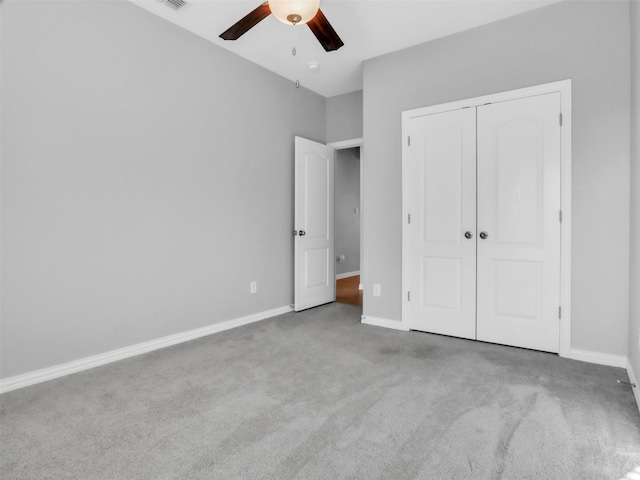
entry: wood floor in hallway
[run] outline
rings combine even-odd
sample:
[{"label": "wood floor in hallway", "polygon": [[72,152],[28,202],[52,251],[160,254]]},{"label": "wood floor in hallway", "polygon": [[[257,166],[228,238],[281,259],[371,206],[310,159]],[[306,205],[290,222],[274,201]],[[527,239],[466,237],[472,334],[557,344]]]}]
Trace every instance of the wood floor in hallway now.
[{"label": "wood floor in hallway", "polygon": [[359,288],[360,279],[360,275],[358,275],[336,280],[336,302],[362,306],[362,292]]}]

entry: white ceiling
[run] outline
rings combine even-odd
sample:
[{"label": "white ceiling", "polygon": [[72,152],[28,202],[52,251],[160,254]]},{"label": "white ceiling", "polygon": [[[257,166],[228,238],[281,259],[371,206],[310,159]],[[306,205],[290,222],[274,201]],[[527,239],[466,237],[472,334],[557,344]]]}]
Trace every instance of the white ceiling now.
[{"label": "white ceiling", "polygon": [[[236,41],[224,41],[217,36],[261,4],[263,0],[186,0],[190,4],[176,12],[161,0],[129,0],[135,4],[212,42],[294,82],[299,79],[301,86],[327,97],[362,89],[362,61],[378,56],[551,4],[562,0],[321,0],[320,8],[346,45],[334,52],[325,52],[306,25],[290,26],[279,22],[272,14]],[[319,64],[319,69],[314,73],[306,67],[311,63]],[[297,53],[292,55],[293,46]]]}]

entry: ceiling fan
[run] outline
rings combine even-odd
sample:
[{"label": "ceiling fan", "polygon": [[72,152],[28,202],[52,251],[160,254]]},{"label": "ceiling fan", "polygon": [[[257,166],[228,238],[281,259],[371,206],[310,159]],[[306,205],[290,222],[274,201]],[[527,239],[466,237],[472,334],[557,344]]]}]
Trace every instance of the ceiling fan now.
[{"label": "ceiling fan", "polygon": [[269,0],[252,11],[219,36],[225,40],[236,40],[272,13],[281,22],[291,25],[306,23],[327,52],[336,50],[345,45],[319,8],[319,0]]}]

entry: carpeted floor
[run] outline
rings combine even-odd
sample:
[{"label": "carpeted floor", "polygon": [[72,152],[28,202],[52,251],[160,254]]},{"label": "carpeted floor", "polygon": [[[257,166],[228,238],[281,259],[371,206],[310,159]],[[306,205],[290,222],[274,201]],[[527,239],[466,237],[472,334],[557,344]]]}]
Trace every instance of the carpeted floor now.
[{"label": "carpeted floor", "polygon": [[627,379],[625,370],[568,360],[548,354],[414,332],[401,332],[359,324],[357,306],[333,304],[297,314],[289,314],[0,396],[1,479],[15,479],[405,479],[564,479],[618,479],[640,464],[640,417],[630,388],[617,385],[616,379]]}]

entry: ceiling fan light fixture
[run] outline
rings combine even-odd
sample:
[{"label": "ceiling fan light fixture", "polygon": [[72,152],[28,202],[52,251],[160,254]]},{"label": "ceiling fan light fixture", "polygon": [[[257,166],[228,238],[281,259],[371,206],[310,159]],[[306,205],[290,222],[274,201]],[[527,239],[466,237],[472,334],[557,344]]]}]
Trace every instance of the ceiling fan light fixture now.
[{"label": "ceiling fan light fixture", "polygon": [[290,25],[294,25],[302,23],[306,23],[312,19],[317,13],[319,6],[319,0],[268,0],[269,7],[273,15],[282,22]]}]

